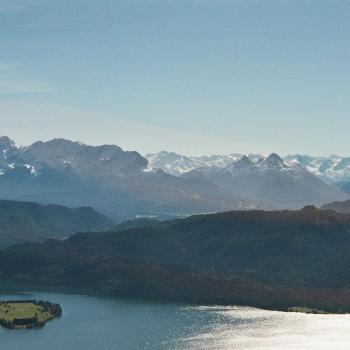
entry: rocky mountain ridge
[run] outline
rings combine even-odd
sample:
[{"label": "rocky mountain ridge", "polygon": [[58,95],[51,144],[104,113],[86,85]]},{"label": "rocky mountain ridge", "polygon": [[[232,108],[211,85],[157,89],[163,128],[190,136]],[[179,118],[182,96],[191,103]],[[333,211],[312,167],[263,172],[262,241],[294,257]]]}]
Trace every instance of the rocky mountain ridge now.
[{"label": "rocky mountain ridge", "polygon": [[[149,169],[148,160],[136,152],[123,151],[120,147],[113,145],[91,146],[63,139],[56,139],[45,142],[40,141],[25,147],[18,147],[9,139],[4,137],[0,139],[0,152],[2,156],[0,164],[0,197],[7,199],[36,201],[42,203],[52,203],[70,206],[89,205],[119,221],[133,218],[137,215],[158,215],[164,217],[181,216],[190,214],[242,208],[246,206],[245,200],[234,194],[227,194],[215,185],[204,180],[195,182],[190,179],[183,179],[171,175],[159,169]],[[253,205],[249,203],[247,207]]]},{"label": "rocky mountain ridge", "polygon": [[90,206],[118,221],[132,219],[138,216],[167,218],[238,209],[264,209],[283,208],[296,209],[308,204],[321,205],[330,202],[349,198],[344,193],[314,176],[298,163],[285,161],[275,154],[265,157],[258,155],[241,156],[233,153],[225,158],[216,156],[199,158],[194,169],[188,165],[186,172],[179,176],[172,175],[167,168],[169,164],[182,164],[191,160],[171,153],[169,163],[164,163],[166,170],[155,167],[155,158],[149,160],[136,151],[125,151],[114,145],[92,146],[63,139],[56,139],[45,142],[39,141],[25,147],[20,147],[7,137],[1,137],[0,142],[0,198],[58,204],[70,207]]},{"label": "rocky mountain ridge", "polygon": [[[174,175],[178,176],[198,168],[226,168],[243,157],[245,154],[235,153],[224,155],[200,156],[185,156],[170,152],[162,151],[158,153],[146,155],[146,157],[153,168],[159,168]],[[350,157],[343,157],[335,155],[327,156],[314,156],[295,154],[281,157],[285,163],[292,166],[299,165],[317,177],[328,183],[333,183],[345,181],[350,181]],[[258,154],[248,154],[247,157],[252,161],[256,162],[267,157],[266,155]]]}]

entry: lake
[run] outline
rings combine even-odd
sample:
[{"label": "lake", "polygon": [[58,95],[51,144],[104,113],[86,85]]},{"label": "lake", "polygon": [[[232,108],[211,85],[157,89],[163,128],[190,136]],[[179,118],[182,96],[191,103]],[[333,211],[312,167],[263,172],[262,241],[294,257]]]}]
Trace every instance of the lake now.
[{"label": "lake", "polygon": [[119,299],[108,299],[79,295],[45,292],[0,295],[0,299],[41,299],[60,303],[63,309],[63,317],[47,323],[43,329],[10,331],[0,327],[0,349],[19,350],[61,350],[166,349],[182,350],[187,349],[270,349],[348,349],[350,341],[350,315],[310,315],[269,311],[244,307],[198,306]]}]

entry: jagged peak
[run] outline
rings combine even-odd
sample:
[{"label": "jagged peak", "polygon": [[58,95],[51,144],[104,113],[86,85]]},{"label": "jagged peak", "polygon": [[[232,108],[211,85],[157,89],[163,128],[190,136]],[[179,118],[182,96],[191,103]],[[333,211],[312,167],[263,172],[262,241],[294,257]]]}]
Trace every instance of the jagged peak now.
[{"label": "jagged peak", "polygon": [[227,167],[226,167],[224,171],[229,171],[232,175],[236,175],[244,171],[252,166],[254,166],[254,162],[251,160],[245,155],[244,154],[241,158],[236,161],[235,160],[232,164]]},{"label": "jagged peak", "polygon": [[254,163],[252,160],[251,160],[245,155],[243,155],[240,159],[233,163],[232,167],[235,168],[243,168],[248,167],[255,164]]},{"label": "jagged peak", "polygon": [[280,168],[286,166],[286,165],[282,159],[279,155],[275,153],[271,153],[267,158],[256,164],[260,167],[275,168]]},{"label": "jagged peak", "polygon": [[277,154],[276,153],[272,153],[266,158],[266,162],[281,163],[283,163],[283,161],[281,157]]},{"label": "jagged peak", "polygon": [[0,147],[4,149],[14,148],[18,148],[17,147],[14,141],[7,136],[1,136],[0,139]]},{"label": "jagged peak", "polygon": [[240,162],[248,164],[253,164],[253,161],[251,159],[250,160],[248,156],[244,155],[237,161]]}]

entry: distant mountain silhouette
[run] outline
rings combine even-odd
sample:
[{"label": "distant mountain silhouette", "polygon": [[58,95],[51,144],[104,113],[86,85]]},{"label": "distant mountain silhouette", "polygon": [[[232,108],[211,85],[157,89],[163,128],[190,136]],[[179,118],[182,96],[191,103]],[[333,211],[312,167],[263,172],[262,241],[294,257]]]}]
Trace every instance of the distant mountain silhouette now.
[{"label": "distant mountain silhouette", "polygon": [[346,200],[348,201],[338,201],[323,205],[321,208],[323,210],[331,210],[335,211],[339,213],[350,214],[350,200]]},{"label": "distant mountain silhouette", "polygon": [[[257,155],[241,156],[232,154],[223,159],[215,156],[197,159],[197,164],[208,164],[202,167],[194,167],[188,164],[188,171],[181,176],[176,176],[154,167],[155,159],[148,160],[136,152],[123,151],[120,147],[113,145],[91,146],[63,139],[56,139],[45,142],[39,141],[27,147],[20,147],[7,137],[0,137],[0,198],[23,201],[31,201],[47,204],[53,203],[70,207],[90,206],[119,222],[140,217],[174,218],[197,214],[231,210],[248,209],[300,208],[306,204],[322,205],[331,201],[344,200],[349,197],[338,189],[324,183],[302,167],[284,162],[276,153],[266,158]],[[165,158],[177,159],[178,155],[171,153],[163,153],[166,168]],[[182,162],[193,162],[193,159],[182,158]]]},{"label": "distant mountain silhouette", "polygon": [[61,139],[56,139],[46,142],[37,142],[27,147],[17,147],[14,142],[4,136],[0,145],[0,197],[8,199],[21,200],[29,200],[44,203],[54,203],[70,206],[91,206],[119,221],[133,218],[138,215],[157,215],[161,217],[167,217],[240,208],[252,206],[238,196],[231,193],[229,194],[215,185],[204,180],[198,181],[183,179],[170,175],[160,170],[153,170],[148,168],[148,160],[136,152],[123,151],[120,147],[112,145],[90,146],[77,142]]},{"label": "distant mountain silhouette", "polygon": [[213,167],[209,168],[198,168],[182,175],[182,177],[189,178],[198,178],[213,182],[221,188],[229,192],[235,193],[248,200],[262,202],[273,208],[283,209],[288,208],[297,209],[309,204],[320,205],[335,200],[346,199],[348,196],[337,189],[325,183],[298,165],[293,166],[286,163],[276,154],[271,155],[258,161],[254,162],[245,156],[226,167],[222,168]]},{"label": "distant mountain silhouette", "polygon": [[27,242],[37,242],[44,241],[50,238],[62,239],[74,233],[85,231],[98,231],[110,229],[115,225],[113,221],[89,207],[71,209],[65,207],[54,205],[48,205],[44,206],[36,203],[0,200],[0,248],[18,243]]},{"label": "distant mountain silhouette", "polygon": [[[198,168],[225,168],[229,166],[234,162],[243,157],[243,154],[235,153],[224,155],[200,156],[186,156],[170,152],[160,151],[162,152],[146,155],[146,157],[152,167],[161,169],[171,174],[178,176]],[[343,157],[335,155],[327,156],[313,156],[307,155],[295,154],[283,157],[283,161],[289,165],[298,165],[327,183],[333,183],[350,181],[350,157]],[[266,157],[260,154],[249,154],[248,158],[255,162]]]}]

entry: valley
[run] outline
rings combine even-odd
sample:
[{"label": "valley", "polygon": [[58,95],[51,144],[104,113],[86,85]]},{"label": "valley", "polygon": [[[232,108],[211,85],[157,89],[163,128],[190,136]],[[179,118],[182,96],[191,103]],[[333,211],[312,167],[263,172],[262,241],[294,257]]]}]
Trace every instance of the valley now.
[{"label": "valley", "polygon": [[348,350],[350,339],[350,234],[349,71],[350,1],[141,0],[106,1],[86,0],[0,0],[0,223],[0,350]]}]

